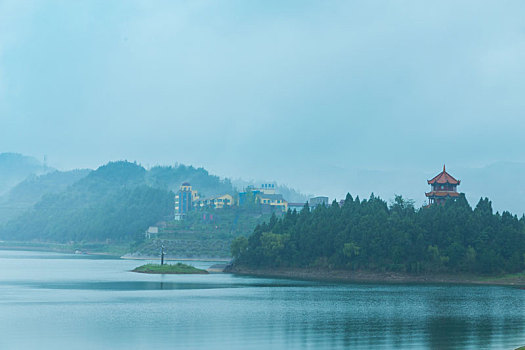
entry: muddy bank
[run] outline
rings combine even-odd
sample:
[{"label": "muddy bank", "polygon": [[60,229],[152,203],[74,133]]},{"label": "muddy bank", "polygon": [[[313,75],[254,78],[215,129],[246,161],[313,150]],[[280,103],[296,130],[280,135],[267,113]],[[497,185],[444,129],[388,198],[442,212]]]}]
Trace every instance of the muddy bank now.
[{"label": "muddy bank", "polygon": [[264,277],[273,277],[297,279],[340,282],[391,283],[430,283],[457,284],[473,284],[500,285],[525,286],[525,274],[521,274],[497,276],[488,276],[437,274],[431,274],[417,275],[393,272],[348,271],[344,270],[332,270],[308,268],[288,268],[266,269],[256,269],[240,266],[228,266],[224,272],[244,275],[248,275]]}]

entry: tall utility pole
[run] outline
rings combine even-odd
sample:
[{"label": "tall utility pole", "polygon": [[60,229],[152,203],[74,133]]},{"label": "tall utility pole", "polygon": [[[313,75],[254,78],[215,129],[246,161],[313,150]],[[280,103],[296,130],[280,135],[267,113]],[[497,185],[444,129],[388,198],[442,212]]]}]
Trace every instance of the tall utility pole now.
[{"label": "tall utility pole", "polygon": [[161,245],[161,265],[165,264],[164,263],[164,245]]}]

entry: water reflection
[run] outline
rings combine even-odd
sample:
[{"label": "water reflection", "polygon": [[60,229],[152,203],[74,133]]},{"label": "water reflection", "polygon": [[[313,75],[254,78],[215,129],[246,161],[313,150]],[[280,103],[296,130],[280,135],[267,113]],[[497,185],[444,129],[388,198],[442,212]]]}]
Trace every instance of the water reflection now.
[{"label": "water reflection", "polygon": [[179,282],[165,281],[163,275],[159,275],[160,281],[119,281],[111,282],[107,281],[99,282],[92,281],[88,282],[54,282],[50,283],[46,282],[30,283],[9,283],[10,286],[21,286],[29,288],[44,289],[81,290],[119,291],[137,291],[160,290],[190,290],[213,289],[240,288],[254,287],[267,288],[298,287],[308,287],[303,284],[292,281],[288,283],[283,282],[277,283],[272,282],[262,283],[233,283],[187,282]]},{"label": "water reflection", "polygon": [[[325,303],[313,296],[301,295],[296,297],[311,307],[307,310],[292,304],[280,306],[287,311],[283,319],[285,326],[286,337],[307,344],[312,343],[322,346],[330,339],[330,347],[355,348],[402,348],[417,347],[437,349],[457,349],[514,348],[525,343],[525,318],[523,314],[523,297],[510,288],[490,287],[449,286],[443,287],[421,286],[370,286],[368,290],[348,286],[348,291],[331,291],[326,300],[337,300],[337,303]],[[474,298],[455,298],[469,292],[474,292]],[[433,307],[438,306],[437,299],[442,302],[440,309],[432,312]],[[475,297],[488,298],[479,302]],[[484,307],[487,303],[491,304],[490,308]],[[444,298],[448,290],[448,298]]]},{"label": "water reflection", "polygon": [[0,349],[38,348],[69,349],[73,343],[77,349],[169,349],[174,347],[188,349],[349,349],[395,349],[418,348],[441,349],[467,349],[492,348],[512,349],[525,344],[525,291],[511,288],[482,286],[336,284],[233,276],[224,274],[202,275],[148,275],[129,272],[138,262],[120,260],[58,259],[42,259],[35,264],[34,258],[9,258],[0,254],[0,263],[6,268],[0,276]]}]

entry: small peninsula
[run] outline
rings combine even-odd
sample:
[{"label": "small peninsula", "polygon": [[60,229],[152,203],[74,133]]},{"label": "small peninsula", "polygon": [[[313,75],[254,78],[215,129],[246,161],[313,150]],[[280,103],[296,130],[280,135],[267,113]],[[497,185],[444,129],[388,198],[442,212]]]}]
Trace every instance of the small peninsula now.
[{"label": "small peninsula", "polygon": [[[482,198],[473,209],[462,193],[442,203],[435,203],[416,209],[412,202],[398,195],[390,205],[378,197],[371,195],[368,200],[354,199],[349,193],[343,203],[334,202],[329,206],[318,206],[311,211],[307,204],[300,212],[288,211],[280,217],[272,216],[269,222],[258,225],[249,237],[238,237],[232,242],[231,250],[234,260],[225,272],[266,276],[348,281],[399,282],[499,284],[525,286],[525,216],[519,217],[506,211],[494,213],[489,198]],[[443,170],[438,176],[451,176]]]},{"label": "small peninsula", "polygon": [[196,268],[192,266],[180,263],[175,264],[166,264],[162,265],[158,264],[148,264],[137,267],[132,272],[144,273],[155,274],[208,274],[208,271],[201,269]]}]

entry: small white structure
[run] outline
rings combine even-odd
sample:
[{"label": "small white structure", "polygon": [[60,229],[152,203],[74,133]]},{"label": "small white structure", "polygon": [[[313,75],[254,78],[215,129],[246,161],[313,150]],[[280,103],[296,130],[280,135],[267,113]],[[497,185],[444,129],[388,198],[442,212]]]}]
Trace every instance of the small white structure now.
[{"label": "small white structure", "polygon": [[157,235],[159,232],[159,228],[156,226],[150,226],[146,232],[145,233],[145,237],[150,240],[152,235]]},{"label": "small white structure", "polygon": [[179,213],[175,213],[174,219],[177,221],[180,221],[184,219],[185,214]]}]

